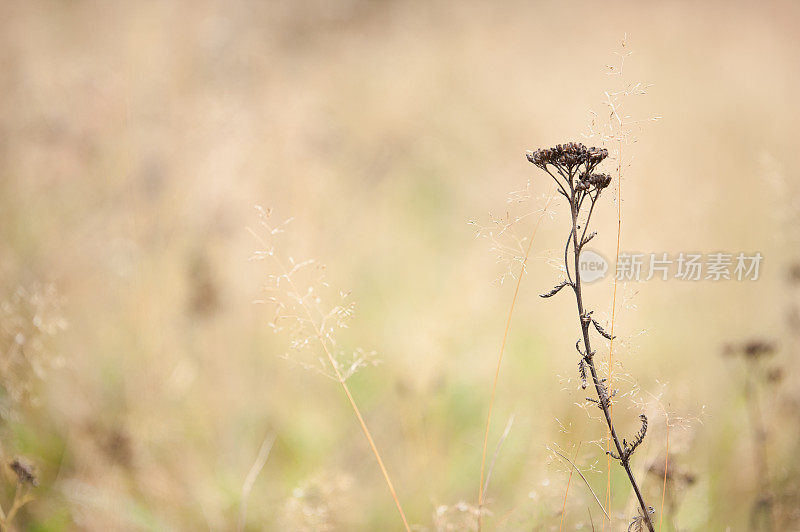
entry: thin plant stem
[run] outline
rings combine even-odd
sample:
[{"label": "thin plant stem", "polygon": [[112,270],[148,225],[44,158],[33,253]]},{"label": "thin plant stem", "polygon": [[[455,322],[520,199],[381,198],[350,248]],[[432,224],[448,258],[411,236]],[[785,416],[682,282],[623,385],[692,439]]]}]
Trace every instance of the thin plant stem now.
[{"label": "thin plant stem", "polygon": [[[770,530],[777,530],[773,503],[774,497],[769,478],[769,466],[767,446],[767,431],[760,405],[756,383],[752,376],[753,372],[751,367],[745,381],[745,395],[749,409],[754,439],[753,445],[754,461],[758,474],[759,488],[764,505]],[[752,519],[756,517],[754,511]],[[757,503],[756,508],[762,505]]]},{"label": "thin plant stem", "polygon": [[514,414],[509,419],[503,432],[498,442],[487,472],[485,482],[483,487],[484,497],[486,493],[497,458],[498,457],[502,446],[509,434],[514,420]]},{"label": "thin plant stem", "polygon": [[33,499],[33,497],[29,492],[28,494],[23,486],[22,482],[18,482],[16,487],[14,499],[8,512],[5,514],[0,522],[0,530],[6,530],[9,528],[17,513],[22,507]]},{"label": "thin plant stem", "polygon": [[[593,357],[588,357],[587,363],[598,398],[598,403],[603,411],[605,419],[622,466],[625,470],[641,508],[644,520],[650,532],[654,532],[649,512],[629,464],[629,459],[617,435],[612,421],[610,409],[610,397],[604,385],[600,380]],[[583,318],[586,316],[583,301],[580,274],[580,248],[577,239],[578,214],[575,203],[572,202],[573,243],[575,272],[574,283],[574,289],[582,331],[584,348],[586,353],[592,353],[591,342],[589,335],[589,323]]]},{"label": "thin plant stem", "polygon": [[[316,321],[315,321],[309,308],[304,304],[302,304],[308,315],[317,337],[334,372],[338,381],[341,385],[356,416],[361,428],[367,439],[373,453],[376,459],[402,519],[406,531],[410,532],[410,527],[394,487],[379,451],[357,405],[346,381],[342,375]],[[294,284],[284,267],[284,272],[290,283]]]},{"label": "thin plant stem", "polygon": [[[618,281],[617,276],[614,274],[612,302],[612,312],[610,329],[608,375],[608,383],[609,393],[613,395],[613,361],[614,333],[616,321],[616,305]],[[622,152],[622,147],[620,142],[618,159],[617,174],[617,227],[615,261],[615,266],[619,261],[622,218],[622,197],[621,192],[622,170],[621,162]],[[612,496],[611,487],[611,456],[607,453],[607,484],[606,501],[610,509]],[[607,452],[611,449],[610,430],[608,433]],[[613,424],[613,403],[609,408],[611,420]],[[603,527],[605,530],[605,521]]]},{"label": "thin plant stem", "polygon": [[[568,479],[563,500],[561,518],[560,520],[559,531],[560,532],[563,528],[564,519],[566,511],[566,503],[569,490],[573,473],[573,471],[571,468]],[[582,444],[582,441],[578,444],[575,455],[576,460]]]},{"label": "thin plant stem", "polygon": [[659,523],[659,532],[661,532],[663,523],[665,494],[666,492],[667,476],[669,460],[669,423],[667,423],[666,444],[666,452],[664,470],[661,505]]},{"label": "thin plant stem", "polygon": [[610,520],[609,515],[606,510],[589,483],[579,468],[575,465],[573,461],[559,451],[552,449],[552,451],[562,459],[568,463],[578,474],[585,484],[606,517]]},{"label": "thin plant stem", "polygon": [[553,198],[552,188],[545,206],[535,224],[522,261],[522,268],[518,276],[510,307],[506,321],[492,386],[483,444],[481,462],[478,507],[478,530],[481,530],[481,510],[483,502],[484,492],[484,480],[486,456],[488,444],[488,440],[500,369],[510,328],[511,321],[518,297],[522,279],[526,270],[526,266],[534,240],[542,220]]},{"label": "thin plant stem", "polygon": [[263,468],[268,458],[275,440],[275,433],[269,433],[263,441],[258,453],[257,457],[247,475],[243,484],[241,498],[241,505],[239,517],[238,528],[240,532],[244,529],[246,523],[247,509],[250,493],[255,482],[259,474]]}]

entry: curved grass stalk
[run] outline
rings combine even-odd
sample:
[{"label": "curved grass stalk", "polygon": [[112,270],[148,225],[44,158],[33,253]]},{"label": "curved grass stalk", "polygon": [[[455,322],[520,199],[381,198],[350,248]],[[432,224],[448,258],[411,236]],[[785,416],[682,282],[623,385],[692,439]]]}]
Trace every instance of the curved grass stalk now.
[{"label": "curved grass stalk", "polygon": [[488,444],[488,440],[500,369],[510,328],[511,321],[520,289],[522,279],[525,273],[527,264],[535,237],[542,220],[554,196],[551,189],[547,202],[536,222],[532,231],[522,262],[522,268],[518,277],[506,321],[492,386],[485,431],[482,452],[480,475],[478,506],[478,531],[481,527],[481,512],[485,491],[484,482],[486,455]]},{"label": "curved grass stalk", "polygon": [[664,470],[664,475],[663,482],[661,503],[659,523],[659,532],[661,532],[663,524],[664,510],[663,512],[664,506],[666,489],[668,469],[669,459],[669,425],[667,422],[666,445],[666,450]]},{"label": "curved grass stalk", "polygon": [[586,478],[578,467],[569,458],[558,451],[554,449],[551,450],[559,456],[562,460],[567,462],[573,470],[577,472],[583,481],[608,520],[610,521],[610,517],[605,508],[602,504]]},{"label": "curved grass stalk", "polygon": [[[405,514],[394,487],[379,451],[357,405],[346,381],[339,368],[318,324],[314,319],[311,310],[308,306],[301,302],[302,306],[305,310],[312,326],[338,381],[341,385],[355,414],[363,432],[375,457],[387,485],[402,519],[405,530],[410,532],[410,527]],[[297,290],[282,263],[276,259],[295,290]]]},{"label": "curved grass stalk", "polygon": [[[559,532],[563,531],[563,526],[566,509],[566,503],[573,473],[573,471],[571,468],[563,499],[562,510],[559,528]],[[575,455],[576,460],[582,444],[582,440],[578,445]]]}]

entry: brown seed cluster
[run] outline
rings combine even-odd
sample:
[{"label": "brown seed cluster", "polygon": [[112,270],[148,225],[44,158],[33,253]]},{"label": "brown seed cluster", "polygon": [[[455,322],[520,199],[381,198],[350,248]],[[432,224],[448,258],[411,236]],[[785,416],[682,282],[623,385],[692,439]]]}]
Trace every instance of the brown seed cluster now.
[{"label": "brown seed cluster", "polygon": [[[657,478],[662,479],[666,476],[667,481],[685,486],[693,485],[697,479],[696,475],[690,471],[675,465],[672,455],[667,462],[662,459],[658,459],[648,468],[648,472],[652,474]],[[665,462],[667,466],[665,473]]]},{"label": "brown seed cluster", "polygon": [[608,150],[594,147],[587,147],[581,143],[570,142],[563,144],[559,144],[552,148],[536,149],[538,150],[526,153],[528,160],[540,168],[545,169],[548,164],[561,167],[570,170],[582,164],[589,166],[597,165],[608,156]]},{"label": "brown seed cluster", "polygon": [[800,284],[800,263],[796,263],[789,267],[789,282],[793,284]]},{"label": "brown seed cluster", "polygon": [[755,360],[774,354],[777,348],[775,344],[769,341],[760,339],[752,339],[739,344],[729,344],[724,347],[723,354],[730,356],[735,355],[741,355],[748,359]]},{"label": "brown seed cluster", "polygon": [[746,343],[743,347],[744,354],[749,357],[754,358],[758,358],[766,355],[771,354],[775,351],[775,344],[761,340],[755,340]]},{"label": "brown seed cluster", "polygon": [[33,466],[20,458],[16,458],[8,465],[17,476],[18,480],[21,484],[28,484],[34,487],[38,486],[38,480]]},{"label": "brown seed cluster", "polygon": [[596,190],[601,190],[609,186],[612,179],[610,175],[603,173],[585,173],[580,176],[577,186],[577,188],[584,190],[588,190],[594,187]]}]

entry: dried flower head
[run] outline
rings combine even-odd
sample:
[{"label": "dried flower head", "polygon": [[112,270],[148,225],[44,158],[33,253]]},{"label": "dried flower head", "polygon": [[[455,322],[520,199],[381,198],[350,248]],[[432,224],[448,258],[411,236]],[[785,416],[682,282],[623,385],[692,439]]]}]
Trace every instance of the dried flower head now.
[{"label": "dried flower head", "polygon": [[758,358],[775,353],[775,346],[773,343],[761,340],[755,340],[746,343],[743,347],[743,351],[745,355],[751,358]]},{"label": "dried flower head", "polygon": [[657,478],[662,479],[666,477],[667,482],[674,483],[682,487],[694,485],[697,479],[695,474],[687,469],[674,465],[674,458],[671,456],[665,471],[665,465],[666,461],[662,458],[655,460],[648,469],[648,472]]},{"label": "dried flower head", "polygon": [[784,377],[784,372],[782,368],[778,367],[773,367],[768,370],[766,374],[766,380],[771,384],[775,385],[779,384],[783,381]]},{"label": "dried flower head", "polygon": [[747,359],[755,361],[774,354],[777,348],[774,342],[756,338],[744,342],[740,344],[726,344],[723,349],[723,354],[727,356],[742,356]]},{"label": "dried flower head", "polygon": [[603,173],[592,173],[590,174],[583,174],[580,179],[582,183],[583,182],[587,183],[590,187],[592,186],[600,190],[606,188],[610,185],[611,180],[611,176],[607,174]]},{"label": "dried flower head", "polygon": [[608,156],[608,151],[605,149],[593,147],[588,148],[581,143],[570,142],[563,144],[559,144],[552,148],[539,149],[527,152],[527,157],[530,162],[543,169],[550,165],[570,170],[582,164],[585,164],[593,166],[598,164]]},{"label": "dried flower head", "polygon": [[788,279],[790,283],[795,284],[800,284],[800,263],[796,263],[791,265],[788,272]]},{"label": "dried flower head", "polygon": [[38,486],[38,481],[35,469],[32,465],[23,459],[18,457],[11,461],[8,465],[16,475],[20,484],[27,484],[34,487]]},{"label": "dried flower head", "polygon": [[608,151],[602,148],[592,147],[587,147],[580,143],[570,142],[563,144],[559,144],[552,148],[537,149],[526,153],[527,159],[552,177],[559,188],[559,193],[568,199],[579,211],[585,197],[590,197],[592,206],[602,190],[608,187],[612,178],[607,174],[594,172],[596,168],[608,155]]}]

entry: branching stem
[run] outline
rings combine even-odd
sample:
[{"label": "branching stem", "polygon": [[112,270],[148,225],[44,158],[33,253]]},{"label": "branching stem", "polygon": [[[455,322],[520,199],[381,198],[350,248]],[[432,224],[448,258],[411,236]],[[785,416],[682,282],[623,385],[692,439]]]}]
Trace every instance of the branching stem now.
[{"label": "branching stem", "polygon": [[[580,256],[583,247],[595,234],[587,232],[596,203],[601,193],[610,183],[611,177],[606,174],[595,173],[596,166],[608,156],[607,149],[589,148],[577,143],[567,143],[553,148],[541,149],[527,153],[528,160],[551,176],[570,205],[571,227],[565,248],[565,267],[568,283],[572,288],[575,295],[584,349],[580,349],[580,339],[576,346],[582,358],[579,368],[583,386],[586,387],[587,367],[598,399],[587,398],[602,410],[611,440],[616,451],[608,449],[608,455],[618,461],[625,470],[641,510],[641,517],[636,518],[645,524],[650,532],[655,532],[650,515],[654,511],[646,505],[630,466],[631,456],[644,439],[647,429],[647,417],[641,414],[642,426],[630,442],[618,437],[612,418],[613,396],[604,379],[599,378],[589,333],[592,326],[604,337],[612,340],[613,335],[606,332],[584,307],[581,281]],[[591,204],[582,228],[580,224],[581,209],[587,196]],[[572,250],[574,271],[570,272],[569,250]],[[559,290],[541,296],[549,297]]]},{"label": "branching stem", "polygon": [[[654,528],[650,518],[650,514],[630,466],[630,457],[618,438],[612,419],[610,411],[610,400],[604,384],[600,381],[593,356],[585,358],[598,398],[598,403],[603,412],[605,420],[609,430],[621,464],[625,470],[643,513],[644,521],[650,532],[654,532]],[[591,320],[586,320],[582,318],[585,314],[582,291],[579,260],[580,256],[579,244],[577,233],[578,229],[578,212],[575,200],[575,192],[573,191],[570,203],[572,224],[572,241],[574,256],[574,275],[573,284],[582,334],[585,353],[592,353],[589,331]]]}]

